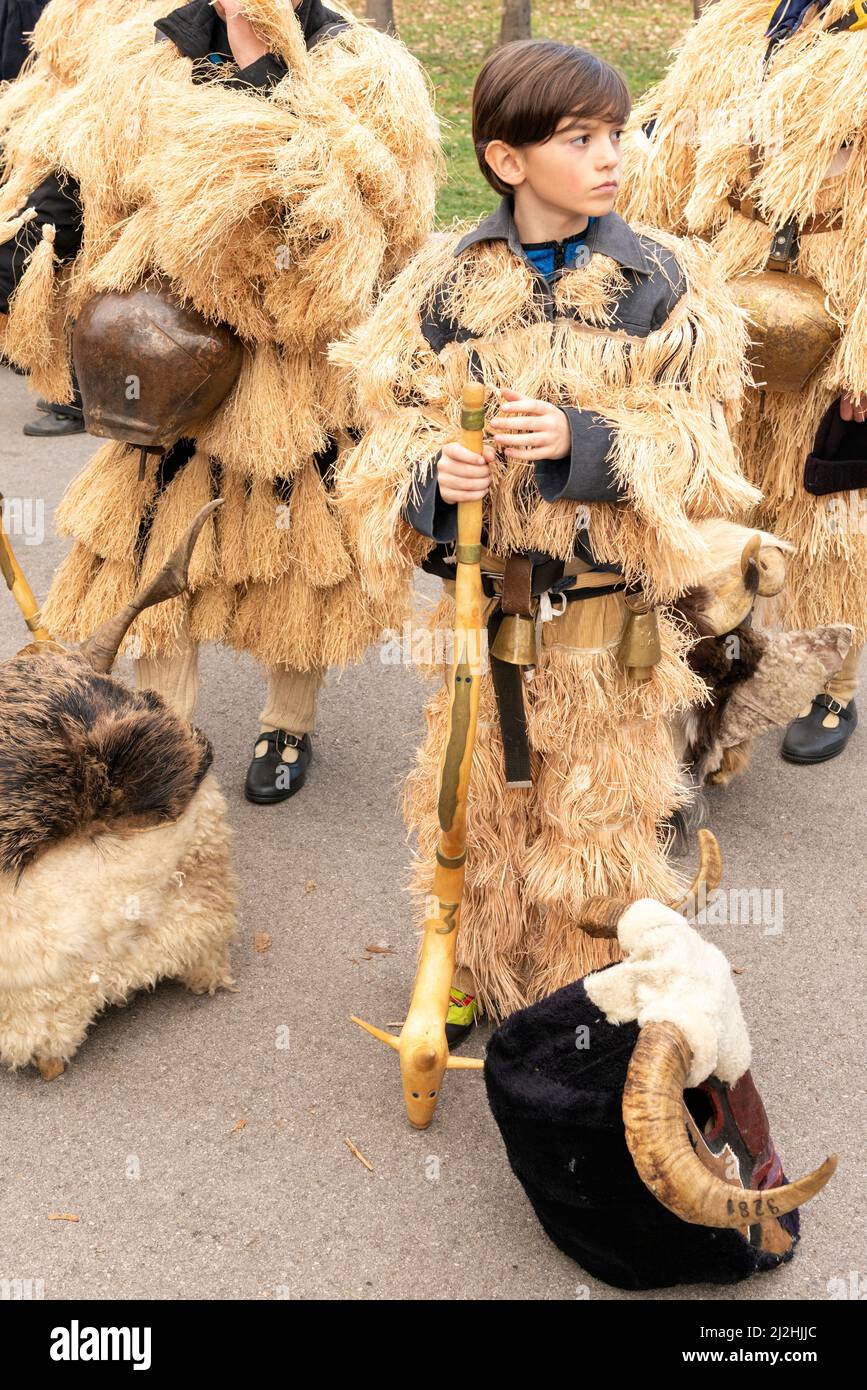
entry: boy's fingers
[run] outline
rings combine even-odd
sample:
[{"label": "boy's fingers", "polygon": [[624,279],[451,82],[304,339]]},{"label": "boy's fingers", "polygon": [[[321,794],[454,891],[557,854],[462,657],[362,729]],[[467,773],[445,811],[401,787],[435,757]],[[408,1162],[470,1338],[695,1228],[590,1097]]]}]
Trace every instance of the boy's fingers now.
[{"label": "boy's fingers", "polygon": [[468,489],[472,490],[486,486],[490,483],[491,478],[490,471],[486,468],[470,475],[448,474],[440,477],[440,482],[453,489]]},{"label": "boy's fingers", "polygon": [[526,416],[506,417],[499,419],[495,419],[490,423],[494,429],[537,431],[546,427],[545,422],[536,414],[535,416]]},{"label": "boy's fingers", "polygon": [[462,485],[476,487],[482,484],[491,477],[489,465],[485,464],[479,467],[471,467],[464,465],[457,471],[440,471],[440,478],[445,480],[450,485],[458,486]]},{"label": "boy's fingers", "polygon": [[442,450],[441,461],[463,464],[473,464],[484,467],[484,461],[481,455],[457,443],[452,443]]},{"label": "boy's fingers", "polygon": [[539,438],[538,433],[528,437],[528,434],[507,434],[495,436],[497,442],[509,446],[527,447],[540,446],[547,441]]},{"label": "boy's fingers", "polygon": [[486,462],[481,463],[459,463],[451,467],[445,466],[440,468],[438,476],[447,480],[462,479],[466,478],[473,485],[477,485],[480,480],[490,476],[490,465]]},{"label": "boy's fingers", "polygon": [[511,400],[503,402],[501,409],[511,416],[518,412],[533,414],[538,414],[548,409],[547,403],[530,398],[525,398],[514,396]]},{"label": "boy's fingers", "polygon": [[530,446],[510,448],[505,451],[507,458],[549,458],[551,451],[551,446],[544,444],[539,444]]},{"label": "boy's fingers", "polygon": [[467,490],[459,490],[453,487],[446,488],[447,495],[443,499],[449,502],[474,501],[481,500],[488,494],[488,487],[482,488],[477,487]]}]

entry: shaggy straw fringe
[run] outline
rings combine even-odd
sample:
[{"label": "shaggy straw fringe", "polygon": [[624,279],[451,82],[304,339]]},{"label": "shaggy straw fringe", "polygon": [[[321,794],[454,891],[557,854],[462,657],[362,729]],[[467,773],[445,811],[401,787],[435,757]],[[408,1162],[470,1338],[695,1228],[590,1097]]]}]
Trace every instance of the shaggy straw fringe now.
[{"label": "shaggy straw fringe", "polygon": [[73,536],[97,556],[129,565],[133,564],[142,519],[152,502],[155,493],[157,464],[153,456],[147,459],[144,480],[138,482],[139,451],[120,442],[110,441],[100,447],[83,470],[71,482],[55,513],[55,527],[59,534]]},{"label": "shaggy straw fringe", "polygon": [[[455,261],[452,240],[430,244],[398,278],[367,323],[331,350],[332,360],[345,370],[368,433],[339,463],[336,500],[371,602],[409,588],[413,564],[431,543],[411,534],[399,518],[415,488],[430,474],[438,448],[458,435],[461,388],[472,369],[486,384],[588,409],[616,430],[610,462],[630,495],[629,507],[589,506],[593,553],[614,563],[658,601],[670,600],[701,579],[711,555],[701,529],[706,517],[743,514],[759,495],[742,476],[725,419],[739,420],[746,328],[711,255],[702,246],[647,232],[643,242],[650,256],[674,252],[686,290],[662,327],[644,339],[610,331],[613,308],[625,281],[617,263],[596,255],[582,274],[564,277],[555,288],[561,315],[550,325],[536,300],[531,273],[500,245],[480,244]],[[532,791],[507,789],[497,714],[489,677],[484,676],[468,813],[467,882],[457,960],[472,971],[483,1009],[496,1019],[617,958],[616,943],[592,940],[577,929],[584,901],[595,894],[675,898],[683,885],[667,862],[666,819],[687,799],[669,729],[671,717],[708,698],[685,658],[690,639],[674,617],[660,612],[661,659],[647,684],[628,681],[610,646],[583,652],[566,647],[547,624],[534,680],[526,692],[534,782]],[[532,549],[571,558],[581,509],[576,502],[545,503],[537,492],[534,467],[498,461],[487,506],[488,546],[495,553]],[[411,882],[423,916],[439,831],[436,808],[439,764],[448,718],[448,693],[442,688],[427,704],[428,734],[405,790],[405,818],[420,847]],[[473,336],[434,355],[421,333],[421,321],[435,298],[443,312]],[[447,600],[430,618],[434,630],[454,624],[454,606]]]},{"label": "shaggy straw fringe", "polygon": [[228,88],[219,73],[199,85],[191,81],[193,65],[169,43],[153,43],[158,5],[137,0],[54,0],[37,29],[39,53],[14,94],[0,93],[0,131],[7,163],[0,218],[13,224],[32,187],[51,170],[62,169],[78,181],[84,210],[85,240],[74,264],[57,274],[47,237],[17,293],[9,333],[13,349],[51,399],[68,399],[64,333],[95,291],[129,291],[154,271],[167,277],[177,295],[212,319],[231,323],[248,347],[240,379],[226,401],[198,433],[196,454],[157,499],[153,463],[139,486],[127,451],[107,445],[74,483],[59,512],[61,525],[77,542],[57,576],[48,603],[57,635],[82,636],[130,596],[138,579],[154,574],[197,506],[218,488],[227,499],[222,513],[210,521],[193,559],[192,596],[142,614],[131,632],[133,648],[148,656],[169,653],[186,614],[196,640],[230,639],[261,656],[308,670],[359,659],[382,625],[403,616],[406,595],[362,596],[351,539],[311,460],[352,425],[354,404],[325,355],[329,338],[362,322],[384,280],[427,239],[434,211],[437,128],[423,71],[403,46],[351,18],[350,30],[307,53],[292,5],[250,0],[247,11],[292,72],[272,98]]},{"label": "shaggy straw fringe", "polygon": [[10,301],[8,325],[4,345],[5,354],[28,373],[31,389],[53,401],[69,404],[74,398],[64,329],[64,305],[59,285],[55,278],[55,226],[46,223],[42,229],[42,238],[30,256],[26,270]]},{"label": "shaggy straw fringe", "polygon": [[265,666],[287,665],[304,671],[357,664],[386,627],[399,629],[408,615],[407,595],[402,590],[392,595],[390,601],[374,605],[363,595],[357,571],[326,592],[307,583],[296,566],[271,584],[251,584],[239,599],[226,640],[239,650],[248,651]]},{"label": "shaggy straw fringe", "polygon": [[[662,328],[644,338],[604,331],[623,274],[611,259],[596,255],[582,274],[563,278],[555,289],[564,318],[548,325],[534,297],[531,275],[499,246],[480,245],[455,261],[450,243],[429,249],[395,282],[367,326],[331,354],[353,376],[359,414],[373,422],[367,437],[341,462],[337,499],[372,595],[409,580],[409,555],[398,523],[401,510],[443,444],[457,435],[461,388],[473,367],[489,387],[510,387],[524,394],[594,410],[599,422],[616,428],[610,464],[631,498],[629,508],[544,501],[537,491],[533,466],[500,464],[487,505],[490,550],[502,556],[516,549],[541,549],[565,559],[573,554],[576,519],[587,510],[592,549],[600,559],[616,563],[656,601],[667,602],[700,579],[708,552],[694,523],[710,515],[742,515],[759,500],[757,491],[742,477],[725,415],[736,421],[745,377],[746,331],[743,316],[728,297],[720,271],[705,248],[656,233],[653,239],[676,254],[688,288]],[[445,348],[439,359],[426,348],[418,326],[425,307],[440,292],[446,313],[479,336]],[[565,317],[580,311],[582,322]]]},{"label": "shaggy straw fringe", "polygon": [[271,344],[263,344],[246,353],[241,373],[235,388],[217,412],[198,432],[199,446],[220,459],[227,468],[262,478],[293,478],[313,455],[326,447],[329,422],[321,402],[321,372],[316,361],[308,354],[292,352]]},{"label": "shaggy straw fringe", "polygon": [[[758,80],[768,10],[761,0],[719,0],[689,32],[667,77],[642,100],[634,115],[626,154],[621,211],[655,220],[675,231],[687,229],[711,241],[727,276],[763,269],[770,245],[772,228],[748,221],[726,203],[728,192],[749,193],[773,227],[825,211],[842,210],[841,230],[803,237],[798,270],[817,279],[844,331],[837,347],[801,393],[751,393],[735,439],[752,480],[765,494],[753,517],[757,522],[792,543],[797,551],[789,566],[787,591],[779,606],[786,626],[799,630],[832,620],[853,624],[862,638],[867,634],[867,541],[858,517],[861,494],[813,498],[803,489],[803,469],[824,412],[841,393],[867,391],[867,140],[867,33],[829,34],[824,30],[848,9],[847,0],[833,0],[820,17],[780,47],[761,85]],[[763,144],[767,155],[752,183],[747,165],[751,140]],[[848,162],[841,173],[826,179],[828,166],[845,143],[850,148]],[[639,132],[651,114],[658,122],[649,144]]]},{"label": "shaggy straw fringe", "polygon": [[23,213],[0,225],[0,244],[4,244],[16,236],[23,227],[37,216],[37,209],[28,207]]},{"label": "shaggy straw fringe", "polygon": [[[676,897],[683,884],[666,862],[666,842],[658,827],[686,799],[667,723],[674,712],[704,698],[706,691],[681,658],[688,641],[678,626],[663,614],[660,625],[663,657],[649,683],[628,683],[612,652],[588,653],[543,646],[535,679],[526,689],[528,732],[534,772],[533,790],[508,789],[503,776],[503,753],[495,700],[489,675],[483,677],[477,738],[469,796],[467,881],[458,946],[458,963],[472,970],[483,1009],[495,1020],[618,958],[617,943],[591,939],[577,928],[584,900],[593,895]],[[419,852],[410,881],[421,921],[430,886],[439,831],[437,809],[439,763],[448,721],[448,690],[442,687],[426,707],[428,733],[405,789],[404,812],[409,830],[418,836]],[[453,602],[447,598],[430,618],[432,630],[455,621]]]}]

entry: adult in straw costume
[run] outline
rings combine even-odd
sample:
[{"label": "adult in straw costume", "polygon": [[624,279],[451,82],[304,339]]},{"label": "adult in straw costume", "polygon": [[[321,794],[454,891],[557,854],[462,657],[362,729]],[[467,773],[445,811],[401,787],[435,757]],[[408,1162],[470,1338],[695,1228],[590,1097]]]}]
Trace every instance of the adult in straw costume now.
[{"label": "adult in straw costume", "polygon": [[[43,612],[53,633],[74,641],[95,627],[159,569],[199,507],[218,494],[226,503],[202,535],[190,573],[191,595],[140,615],[124,646],[137,660],[139,685],[159,690],[188,719],[197,698],[197,645],[220,640],[255,656],[268,670],[268,696],[246,790],[250,799],[271,802],[294,793],[304,778],[318,687],[328,666],[356,661],[394,613],[393,603],[378,612],[360,588],[357,563],[330,497],[333,463],[354,422],[325,347],[368,313],[381,287],[422,243],[432,222],[438,131],[420,66],[399,42],[316,0],[225,0],[217,7],[195,0],[168,14],[165,3],[75,5],[53,0],[36,32],[37,61],[25,79],[26,101],[12,88],[0,110],[7,165],[2,208],[9,235],[25,235],[34,210],[24,206],[28,193],[51,173],[75,193],[83,211],[83,233],[75,257],[58,262],[47,220],[11,300],[5,348],[52,401],[71,398],[67,346],[70,328],[93,295],[165,284],[184,306],[233,330],[246,348],[237,384],[209,418],[139,473],[139,451],[119,442],[106,443],[71,485],[58,511],[58,526],[76,542],[56,576]],[[58,4],[73,21],[68,42],[59,36]]]},{"label": "adult in straw costume", "polygon": [[867,630],[867,428],[863,406],[867,403],[867,196],[867,11],[844,0],[786,0],[772,9],[766,0],[718,0],[687,33],[666,77],[643,98],[634,114],[624,156],[623,209],[678,234],[697,234],[712,243],[739,299],[751,316],[756,389],[751,391],[735,437],[750,475],[762,489],[760,523],[795,546],[782,615],[787,628],[838,620],[856,627],[858,638],[845,664],[789,727],[781,751],[793,762],[819,762],[842,752],[854,728],[858,654]]},{"label": "adult in straw costume", "polygon": [[[742,321],[707,247],[628,224],[612,210],[612,194],[577,199],[593,224],[547,248],[561,266],[548,277],[537,268],[518,231],[522,182],[498,157],[512,132],[498,101],[507,91],[516,122],[539,90],[550,94],[548,118],[513,143],[570,159],[568,134],[545,138],[576,110],[599,119],[606,149],[593,145],[591,184],[618,175],[613,133],[628,111],[628,92],[618,73],[582,49],[539,42],[496,50],[476,83],[474,118],[482,171],[504,195],[500,209],[471,232],[428,244],[394,283],[369,321],[332,352],[349,371],[370,429],[339,467],[338,498],[372,605],[409,584],[417,559],[446,577],[456,534],[455,508],[438,489],[438,452],[458,438],[460,392],[469,377],[487,386],[490,431],[508,431],[509,409],[561,405],[571,428],[572,455],[550,460],[534,449],[486,450],[491,479],[485,502],[483,569],[488,617],[545,620],[530,682],[509,683],[513,654],[484,674],[468,807],[467,869],[457,953],[460,986],[496,1019],[617,958],[617,944],[580,930],[586,900],[602,896],[677,900],[684,886],[667,859],[664,823],[685,796],[669,724],[674,713],[704,699],[705,687],[686,662],[688,637],[666,605],[703,577],[710,556],[698,523],[754,505],[757,494],[741,475],[724,416],[736,417],[745,343]],[[427,703],[428,732],[406,790],[405,815],[420,847],[414,882],[424,917],[438,837],[438,767],[448,719],[448,690],[443,688]],[[454,628],[453,599],[448,591],[430,624],[436,633]],[[574,198],[574,171],[544,192],[554,204]],[[516,557],[523,604],[506,601]],[[624,639],[637,628],[651,639],[649,655]],[[504,680],[499,709],[492,674]]]}]

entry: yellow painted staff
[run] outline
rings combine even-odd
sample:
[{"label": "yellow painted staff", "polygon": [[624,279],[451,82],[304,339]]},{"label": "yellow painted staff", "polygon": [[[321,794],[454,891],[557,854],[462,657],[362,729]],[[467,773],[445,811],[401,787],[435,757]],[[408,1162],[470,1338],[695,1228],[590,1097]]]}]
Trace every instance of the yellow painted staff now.
[{"label": "yellow painted staff", "polygon": [[[481,542],[483,502],[458,503],[458,532],[455,595],[456,614],[448,731],[441,765],[438,811],[441,833],[420,958],[409,1011],[399,1038],[353,1017],[354,1022],[398,1052],[407,1116],[414,1127],[424,1130],[431,1123],[446,1069],[481,1069],[481,1059],[450,1057],[445,1032],[465,876],[467,799],[476,732],[481,675],[482,623]],[[475,453],[482,454],[484,415],[484,386],[470,383],[463,390],[461,444]]]},{"label": "yellow painted staff", "polygon": [[3,497],[0,493],[0,572],[22,613],[25,621],[36,641],[52,641],[50,634],[42,625],[38,604],[14,554],[3,524]]}]

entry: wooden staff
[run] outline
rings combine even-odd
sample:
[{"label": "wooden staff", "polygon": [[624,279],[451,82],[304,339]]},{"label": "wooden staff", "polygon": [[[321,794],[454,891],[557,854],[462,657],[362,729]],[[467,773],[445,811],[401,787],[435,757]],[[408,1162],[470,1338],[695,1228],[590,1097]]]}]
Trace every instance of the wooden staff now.
[{"label": "wooden staff", "polygon": [[[456,615],[448,729],[440,771],[438,811],[441,833],[420,958],[409,1011],[399,1038],[353,1017],[353,1021],[398,1052],[407,1116],[414,1127],[425,1130],[432,1120],[446,1069],[480,1069],[482,1060],[449,1056],[445,1029],[454,969],[465,874],[467,801],[480,696],[482,628],[481,541],[483,502],[458,503],[455,595]],[[472,452],[482,454],[484,415],[484,386],[470,383],[463,390],[460,443]]]},{"label": "wooden staff", "polygon": [[34,595],[16,559],[3,524],[3,497],[0,493],[0,572],[19,607],[36,641],[52,641],[49,632],[42,626],[39,608]]}]

